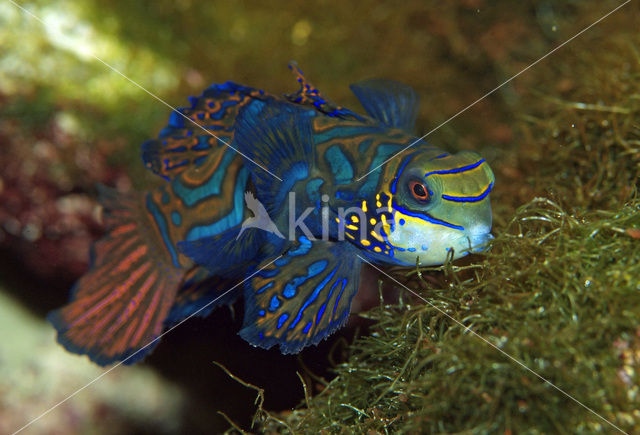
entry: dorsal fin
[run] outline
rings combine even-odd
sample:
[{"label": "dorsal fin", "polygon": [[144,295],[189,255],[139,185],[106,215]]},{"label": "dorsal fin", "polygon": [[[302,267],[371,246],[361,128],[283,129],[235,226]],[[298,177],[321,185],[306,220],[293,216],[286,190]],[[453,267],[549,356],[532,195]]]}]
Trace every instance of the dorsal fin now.
[{"label": "dorsal fin", "polygon": [[418,110],[418,97],[414,90],[409,86],[399,82],[383,79],[371,79],[352,84],[350,88],[359,100],[366,111],[371,117],[390,127],[399,128],[409,133],[413,134]]},{"label": "dorsal fin", "polygon": [[230,145],[233,138],[233,129],[236,117],[241,108],[256,99],[260,100],[274,98],[260,90],[251,88],[231,82],[220,84],[213,84],[198,97],[189,97],[191,107],[183,107],[171,112],[167,126],[160,132],[157,139],[148,140],[142,144],[142,156],[145,166],[150,170],[168,180],[173,179],[192,167],[201,166],[210,154],[215,152],[222,145]]},{"label": "dorsal fin", "polygon": [[321,93],[305,76],[295,61],[291,61],[288,66],[293,73],[300,86],[299,90],[295,93],[285,95],[285,98],[291,102],[296,104],[309,106],[326,115],[332,117],[338,117],[344,119],[363,121],[364,118],[348,109],[337,105]]}]

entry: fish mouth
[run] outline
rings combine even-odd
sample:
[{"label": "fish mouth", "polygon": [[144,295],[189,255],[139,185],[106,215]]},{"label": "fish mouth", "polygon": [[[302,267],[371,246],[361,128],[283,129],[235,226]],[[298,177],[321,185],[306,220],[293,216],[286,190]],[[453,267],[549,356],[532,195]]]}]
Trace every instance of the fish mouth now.
[{"label": "fish mouth", "polygon": [[465,236],[466,241],[468,248],[465,252],[474,253],[480,253],[488,251],[490,247],[490,242],[495,238],[490,232],[481,234]]}]

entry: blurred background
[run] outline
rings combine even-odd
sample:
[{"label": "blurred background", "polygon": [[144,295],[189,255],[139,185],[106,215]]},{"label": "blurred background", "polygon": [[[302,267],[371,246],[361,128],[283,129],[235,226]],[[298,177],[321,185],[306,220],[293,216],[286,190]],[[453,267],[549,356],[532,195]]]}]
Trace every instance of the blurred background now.
[{"label": "blurred background", "polygon": [[[424,134],[620,4],[620,0],[596,2],[536,0],[484,0],[384,2],[365,0],[350,4],[335,1],[199,2],[188,0],[129,1],[125,0],[15,1],[40,19],[41,23],[9,1],[0,1],[0,433],[15,431],[104,372],[83,357],[68,354],[56,344],[53,329],[42,320],[48,311],[65,304],[71,285],[87,267],[89,244],[102,234],[95,187],[100,182],[123,191],[148,187],[159,181],[140,164],[139,144],[157,134],[169,118],[168,108],[94,58],[98,57],[172,106],[185,106],[189,95],[198,95],[210,84],[230,80],[278,94],[296,91],[297,84],[286,67],[289,60],[296,60],[308,78],[334,102],[361,111],[347,85],[366,78],[383,77],[411,84],[422,98],[417,126]],[[333,365],[344,359],[355,333],[366,333],[367,323],[358,321],[317,347],[292,357],[253,348],[236,336],[242,321],[242,305],[237,303],[234,310],[220,309],[207,319],[192,319],[168,335],[145,362],[132,367],[119,367],[30,426],[24,433],[216,433],[230,427],[220,412],[247,429],[256,410],[255,391],[233,380],[212,361],[222,363],[236,376],[265,390],[265,409],[284,415],[305,398],[297,372],[331,378]],[[585,42],[568,45],[430,135],[428,141],[448,150],[477,149],[490,161],[498,178],[496,226],[505,225],[516,207],[535,196],[536,190],[514,164],[519,153],[536,153],[535,142],[519,124],[539,103],[540,94],[564,95],[577,89],[571,64],[560,60],[590,47]],[[592,42],[637,25],[637,4],[588,31],[583,37]]]}]

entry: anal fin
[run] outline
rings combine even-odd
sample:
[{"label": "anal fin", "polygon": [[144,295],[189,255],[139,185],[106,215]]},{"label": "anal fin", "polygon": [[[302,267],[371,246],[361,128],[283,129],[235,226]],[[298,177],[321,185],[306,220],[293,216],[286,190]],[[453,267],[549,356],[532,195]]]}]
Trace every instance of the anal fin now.
[{"label": "anal fin", "polygon": [[182,241],[177,244],[180,252],[213,274],[230,278],[234,278],[246,271],[245,263],[252,260],[256,257],[265,238],[263,231],[253,228],[243,231],[237,226],[214,236],[205,237],[191,241]]},{"label": "anal fin", "polygon": [[233,303],[241,293],[241,288],[238,288],[238,279],[228,279],[211,274],[206,268],[199,266],[195,266],[186,273],[181,284],[170,312],[165,322],[166,327],[171,326],[191,316],[205,317],[215,308],[222,305],[229,305]]}]

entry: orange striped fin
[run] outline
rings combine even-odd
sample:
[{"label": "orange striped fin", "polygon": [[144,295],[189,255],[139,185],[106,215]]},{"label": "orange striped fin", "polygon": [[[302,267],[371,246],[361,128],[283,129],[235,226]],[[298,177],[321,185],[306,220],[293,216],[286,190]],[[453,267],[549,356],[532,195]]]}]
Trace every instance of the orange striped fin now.
[{"label": "orange striped fin", "polygon": [[153,232],[153,225],[145,221],[140,197],[129,197],[116,201],[113,195],[107,192],[103,201],[105,205],[105,221],[108,233],[93,246],[93,258],[91,268],[75,285],[70,304],[48,314],[48,319],[58,331],[58,340],[68,351],[87,355],[93,361],[103,366],[120,360],[129,365],[143,358],[155,345],[161,333],[186,270],[173,264],[166,248]]}]

